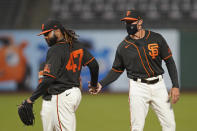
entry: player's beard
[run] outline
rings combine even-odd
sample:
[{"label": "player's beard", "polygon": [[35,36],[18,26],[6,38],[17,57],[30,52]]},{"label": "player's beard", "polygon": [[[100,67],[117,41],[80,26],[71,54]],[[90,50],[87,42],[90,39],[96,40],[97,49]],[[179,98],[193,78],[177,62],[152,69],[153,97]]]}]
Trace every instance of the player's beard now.
[{"label": "player's beard", "polygon": [[46,39],[46,41],[49,47],[54,46],[52,45],[56,44],[57,40],[57,38],[54,33],[53,36],[50,38]]},{"label": "player's beard", "polygon": [[127,33],[130,35],[133,35],[137,33],[138,32],[137,25],[138,24],[126,24]]}]

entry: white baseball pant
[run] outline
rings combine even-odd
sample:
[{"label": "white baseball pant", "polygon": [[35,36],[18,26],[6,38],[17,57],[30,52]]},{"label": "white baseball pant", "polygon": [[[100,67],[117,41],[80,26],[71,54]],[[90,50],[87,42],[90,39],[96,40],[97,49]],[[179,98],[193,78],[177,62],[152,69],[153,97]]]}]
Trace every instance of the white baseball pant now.
[{"label": "white baseball pant", "polygon": [[51,101],[47,101],[43,100],[42,111],[41,109],[41,114],[43,125],[43,130],[46,131],[76,131],[76,121],[75,112],[77,109],[80,103],[82,97],[81,92],[81,91],[78,87],[74,87],[70,89],[69,89],[58,95],[52,95],[52,97]]},{"label": "white baseball pant", "polygon": [[52,107],[53,108],[52,106],[52,102],[50,101],[43,100],[42,105],[41,113],[40,113],[42,121],[43,127],[43,131],[55,131],[53,124]]},{"label": "white baseball pant", "polygon": [[175,122],[173,110],[168,98],[168,94],[164,81],[161,76],[160,78],[159,76],[159,82],[152,84],[141,83],[139,78],[139,81],[135,81],[131,79],[130,80],[130,86],[129,97],[130,109],[131,129],[131,131],[143,131],[144,126],[146,117],[149,109],[149,105],[150,105],[156,114],[159,120],[162,127],[162,131],[175,131]]}]

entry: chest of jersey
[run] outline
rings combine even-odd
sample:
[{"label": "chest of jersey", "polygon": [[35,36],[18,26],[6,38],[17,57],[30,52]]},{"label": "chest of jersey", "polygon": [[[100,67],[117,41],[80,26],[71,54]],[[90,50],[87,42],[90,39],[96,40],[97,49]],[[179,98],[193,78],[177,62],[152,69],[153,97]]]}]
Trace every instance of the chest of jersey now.
[{"label": "chest of jersey", "polygon": [[156,41],[152,41],[150,40],[146,41],[142,39],[142,40],[131,41],[125,40],[126,44],[124,47],[124,50],[125,54],[129,54],[130,60],[130,58],[134,58],[134,59],[139,56],[140,57],[144,56],[143,55],[147,58],[150,58],[154,60],[157,58],[159,58],[159,43]]}]

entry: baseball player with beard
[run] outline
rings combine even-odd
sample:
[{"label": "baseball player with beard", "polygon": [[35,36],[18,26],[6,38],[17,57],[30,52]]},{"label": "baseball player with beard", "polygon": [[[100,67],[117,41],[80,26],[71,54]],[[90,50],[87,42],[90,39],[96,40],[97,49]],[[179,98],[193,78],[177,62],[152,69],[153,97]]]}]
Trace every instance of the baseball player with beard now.
[{"label": "baseball player with beard", "polygon": [[77,37],[74,31],[65,29],[59,21],[55,20],[49,20],[44,24],[42,24],[42,32],[38,35],[43,35],[48,44],[49,48],[47,55],[46,61],[40,71],[40,83],[37,88],[33,93],[31,97],[25,101],[29,103],[32,103],[41,96],[43,96],[43,101],[41,114],[43,125],[43,131],[76,131],[76,123],[75,112],[79,105],[81,100],[80,79],[80,75],[82,66],[88,66],[90,70],[91,78],[90,87],[90,92],[95,93],[97,84],[99,67],[97,62],[95,58],[83,47],[77,41]]},{"label": "baseball player with beard", "polygon": [[[94,92],[94,94],[98,93],[101,88],[111,83],[117,79],[124,71],[126,69],[130,84],[129,98],[130,110],[131,127],[131,131],[143,131],[146,116],[148,112],[149,106],[154,110],[159,120],[162,127],[162,131],[175,131],[175,120],[173,110],[171,104],[175,104],[179,99],[179,88],[177,71],[175,63],[172,56],[172,53],[168,45],[162,35],[158,33],[152,31],[146,30],[142,28],[143,19],[137,11],[133,10],[128,10],[126,16],[120,20],[125,22],[127,33],[128,31],[128,36],[121,42],[116,51],[115,59],[111,70],[105,78],[99,82],[97,92]],[[164,71],[162,67],[162,60],[164,60],[166,64],[173,86],[168,94],[163,78]],[[169,99],[170,99],[171,97],[171,103]]]}]

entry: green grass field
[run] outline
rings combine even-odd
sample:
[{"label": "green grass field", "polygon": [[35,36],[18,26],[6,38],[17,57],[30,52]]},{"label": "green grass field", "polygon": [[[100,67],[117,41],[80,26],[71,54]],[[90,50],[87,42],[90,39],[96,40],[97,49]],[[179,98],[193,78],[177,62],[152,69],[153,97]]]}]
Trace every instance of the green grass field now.
[{"label": "green grass field", "polygon": [[[95,96],[84,94],[80,105],[76,114],[77,116],[77,131],[130,131],[129,124],[130,119],[129,115],[128,94],[100,94]],[[42,126],[40,116],[41,102],[43,101],[40,99],[34,104],[34,108],[36,115],[36,119],[34,127],[25,127],[21,122],[17,114],[17,104],[20,104],[21,101],[29,96],[31,94],[9,94],[11,95],[5,94],[1,94],[0,97],[1,108],[0,115],[0,131],[42,131]],[[175,112],[177,127],[177,131],[197,131],[197,94],[193,93],[182,93],[180,101],[175,105],[173,107]],[[150,110],[146,120],[144,131],[161,131],[161,128],[157,119],[156,115]]]}]

